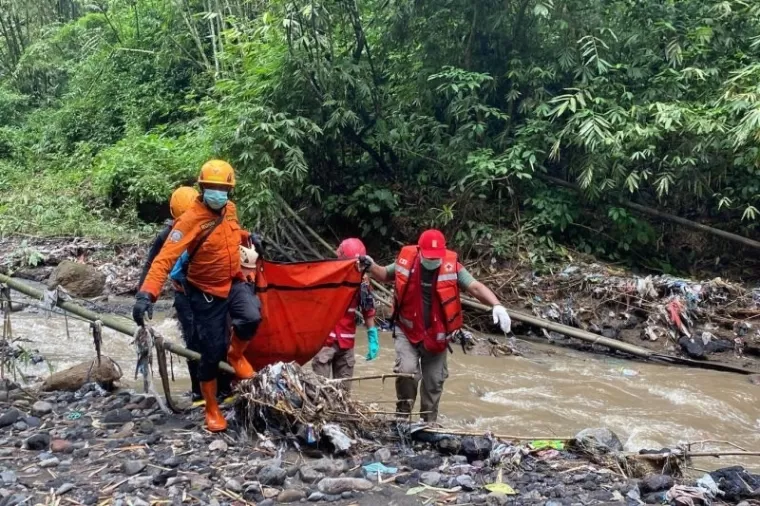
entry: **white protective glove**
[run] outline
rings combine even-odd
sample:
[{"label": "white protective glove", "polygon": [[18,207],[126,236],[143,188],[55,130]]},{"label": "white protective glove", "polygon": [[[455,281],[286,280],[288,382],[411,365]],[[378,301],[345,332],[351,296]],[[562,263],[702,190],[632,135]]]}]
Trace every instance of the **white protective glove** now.
[{"label": "white protective glove", "polygon": [[497,305],[492,308],[492,312],[493,320],[494,324],[498,324],[501,330],[506,334],[510,332],[511,328],[511,319],[508,313],[505,308],[501,305]]}]

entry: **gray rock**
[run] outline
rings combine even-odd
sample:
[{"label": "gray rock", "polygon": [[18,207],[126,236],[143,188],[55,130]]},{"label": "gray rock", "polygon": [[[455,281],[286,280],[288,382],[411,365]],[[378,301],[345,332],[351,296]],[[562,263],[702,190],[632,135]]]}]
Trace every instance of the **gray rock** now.
[{"label": "gray rock", "polygon": [[490,506],[502,506],[506,505],[509,500],[509,496],[501,493],[491,493],[486,496],[486,503]]},{"label": "gray rock", "polygon": [[236,480],[232,478],[226,478],[225,481],[225,487],[230,490],[237,493],[238,492],[242,492],[243,488],[239,481]]},{"label": "gray rock", "polygon": [[326,495],[339,495],[346,491],[365,491],[373,489],[373,485],[369,480],[358,478],[325,478],[319,482],[318,487],[319,491]]},{"label": "gray rock", "polygon": [[477,487],[473,478],[467,475],[458,475],[455,479],[457,485],[461,487],[465,491],[474,491]]},{"label": "gray rock", "polygon": [[182,458],[176,456],[172,456],[162,461],[162,466],[171,468],[175,468],[180,466],[182,464],[183,460]]},{"label": "gray rock", "polygon": [[309,466],[303,466],[299,471],[301,481],[308,484],[314,483],[324,478],[324,474]]},{"label": "gray rock", "polygon": [[617,435],[608,428],[589,428],[583,430],[576,434],[575,438],[579,443],[588,445],[605,447],[611,451],[623,451],[623,446]]},{"label": "gray rock", "polygon": [[430,455],[420,454],[406,459],[405,462],[410,468],[422,471],[430,471],[442,465],[443,461],[442,457],[435,455]]},{"label": "gray rock", "polygon": [[553,500],[549,500],[543,505],[546,506],[564,506],[562,502],[560,501]]},{"label": "gray rock", "polygon": [[140,421],[139,431],[145,434],[151,434],[154,430],[154,426],[153,422],[147,419]]},{"label": "gray rock", "polygon": [[388,463],[392,457],[392,454],[389,448],[381,448],[375,452],[374,457],[376,462]]},{"label": "gray rock", "polygon": [[283,484],[287,476],[287,472],[281,468],[269,465],[262,468],[257,474],[257,479],[262,485],[275,486],[279,486]]},{"label": "gray rock", "polygon": [[42,468],[50,468],[57,467],[60,463],[59,459],[55,457],[51,457],[44,460],[39,463],[39,467]]},{"label": "gray rock", "polygon": [[192,489],[197,490],[205,490],[210,489],[213,485],[211,481],[205,477],[200,475],[193,475],[190,481]]},{"label": "gray rock", "polygon": [[31,436],[25,440],[24,445],[28,450],[36,451],[40,451],[47,450],[49,447],[51,439],[47,433],[39,433]]},{"label": "gray rock", "polygon": [[128,484],[132,487],[137,488],[135,489],[147,488],[151,486],[153,482],[153,477],[148,475],[149,476],[134,476],[129,479]]},{"label": "gray rock", "polygon": [[258,506],[272,506],[274,505],[274,501],[271,499],[265,499],[265,500],[258,503]]},{"label": "gray rock", "polygon": [[15,494],[11,496],[2,501],[2,506],[19,506],[24,504],[33,497],[27,497],[21,494]]},{"label": "gray rock", "polygon": [[324,500],[325,496],[320,492],[312,492],[308,497],[308,501],[311,502],[318,502]]},{"label": "gray rock", "polygon": [[295,489],[286,489],[281,492],[277,497],[277,502],[282,503],[289,503],[298,502],[305,498],[305,492],[301,490]]},{"label": "gray rock", "polygon": [[114,409],[108,412],[107,412],[103,420],[104,423],[111,424],[124,424],[132,421],[133,417],[132,413],[130,411],[122,409]]},{"label": "gray rock", "polygon": [[470,494],[464,493],[463,494],[459,494],[457,497],[456,504],[462,505],[467,504],[471,504],[472,500]]},{"label": "gray rock", "polygon": [[354,494],[350,491],[346,491],[341,494],[341,498],[347,500],[352,498]]},{"label": "gray rock", "polygon": [[44,401],[37,401],[32,405],[31,412],[33,416],[42,417],[49,414],[53,412],[53,406],[51,403]]},{"label": "gray rock", "polygon": [[14,429],[18,431],[24,431],[28,429],[28,427],[25,421],[21,420],[16,422],[13,426]]},{"label": "gray rock", "polygon": [[674,484],[674,479],[670,476],[657,474],[646,476],[639,484],[641,494],[646,494],[670,489]]},{"label": "gray rock", "polygon": [[0,479],[4,485],[11,485],[16,483],[17,477],[14,471],[10,470],[4,471],[0,474]]},{"label": "gray rock", "polygon": [[301,469],[310,469],[318,473],[321,473],[329,477],[337,477],[348,469],[344,460],[335,460],[324,458],[308,463],[301,467]]},{"label": "gray rock", "polygon": [[128,460],[122,463],[122,472],[128,476],[133,476],[139,473],[144,470],[148,463],[140,460]]},{"label": "gray rock", "polygon": [[478,460],[482,460],[488,457],[493,447],[493,444],[491,440],[484,437],[464,437],[461,442],[461,452],[467,457],[470,462]]},{"label": "gray rock", "polygon": [[96,297],[101,295],[106,282],[106,276],[94,267],[86,264],[64,260],[55,269],[51,275],[48,282],[48,289],[53,290],[59,285],[63,286],[68,292],[75,296],[87,298]]},{"label": "gray rock", "polygon": [[40,418],[33,416],[26,416],[24,420],[28,427],[33,428],[37,428],[41,426],[41,422]]},{"label": "gray rock", "polygon": [[209,446],[209,450],[212,451],[225,452],[228,450],[228,446],[226,442],[222,439],[215,439]]},{"label": "gray rock", "polygon": [[433,487],[439,486],[438,485],[441,480],[442,476],[440,473],[431,471],[429,472],[425,472],[421,474],[420,478],[420,482],[424,484]]},{"label": "gray rock", "polygon": [[65,494],[75,488],[75,485],[71,483],[65,483],[59,487],[55,492],[58,496]]}]

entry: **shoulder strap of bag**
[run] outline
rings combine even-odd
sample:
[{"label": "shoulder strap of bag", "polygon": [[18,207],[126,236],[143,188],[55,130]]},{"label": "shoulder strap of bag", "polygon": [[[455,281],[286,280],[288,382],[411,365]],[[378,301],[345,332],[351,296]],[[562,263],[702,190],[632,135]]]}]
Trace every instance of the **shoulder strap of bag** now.
[{"label": "shoulder strap of bag", "polygon": [[195,255],[204,243],[206,240],[221,223],[224,219],[224,214],[222,214],[214,221],[212,226],[207,229],[200,237],[198,242],[193,250],[189,253],[187,265],[188,267],[192,260]]}]

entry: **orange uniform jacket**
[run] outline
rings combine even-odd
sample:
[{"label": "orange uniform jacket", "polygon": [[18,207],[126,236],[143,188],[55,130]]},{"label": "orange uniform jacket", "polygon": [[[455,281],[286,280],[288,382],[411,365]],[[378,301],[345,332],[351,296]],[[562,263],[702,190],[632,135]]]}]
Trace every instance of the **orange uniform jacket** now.
[{"label": "orange uniform jacket", "polygon": [[[236,207],[232,202],[228,202],[222,212],[223,219],[194,254],[187,273],[187,281],[204,292],[219,298],[227,298],[234,278],[242,279],[239,248],[242,242],[247,241],[249,234],[240,227],[236,212]],[[152,265],[140,290],[150,294],[156,300],[172,268],[183,252],[193,252],[203,232],[213,225],[219,216],[199,199],[175,223],[164,245]]]}]

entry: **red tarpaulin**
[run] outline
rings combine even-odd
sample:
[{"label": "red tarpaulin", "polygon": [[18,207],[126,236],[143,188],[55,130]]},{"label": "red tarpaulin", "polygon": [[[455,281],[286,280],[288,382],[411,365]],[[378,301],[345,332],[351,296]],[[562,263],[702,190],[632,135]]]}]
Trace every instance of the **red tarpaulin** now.
[{"label": "red tarpaulin", "polygon": [[260,262],[256,278],[257,293],[262,303],[262,321],[252,342],[246,352],[246,357],[256,370],[279,361],[287,362],[295,361],[302,366],[318,353],[329,333],[345,313],[353,297],[357,297],[361,279],[355,260],[325,260],[312,262],[290,263]]}]

